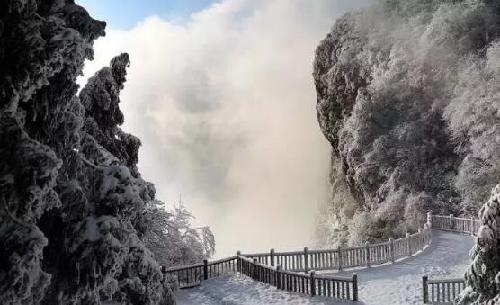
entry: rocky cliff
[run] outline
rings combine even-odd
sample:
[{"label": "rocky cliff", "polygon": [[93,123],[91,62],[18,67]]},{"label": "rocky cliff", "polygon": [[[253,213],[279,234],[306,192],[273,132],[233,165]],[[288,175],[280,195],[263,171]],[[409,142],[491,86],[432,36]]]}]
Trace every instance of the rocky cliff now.
[{"label": "rocky cliff", "polygon": [[488,0],[378,0],[369,8],[348,14],[338,19],[332,30],[317,48],[313,74],[317,91],[317,110],[319,125],[333,148],[331,176],[332,194],[328,213],[320,221],[323,243],[355,243],[400,235],[417,227],[411,220],[424,211],[431,210],[441,213],[469,214],[476,212],[500,177],[500,39],[500,6],[498,1]]}]

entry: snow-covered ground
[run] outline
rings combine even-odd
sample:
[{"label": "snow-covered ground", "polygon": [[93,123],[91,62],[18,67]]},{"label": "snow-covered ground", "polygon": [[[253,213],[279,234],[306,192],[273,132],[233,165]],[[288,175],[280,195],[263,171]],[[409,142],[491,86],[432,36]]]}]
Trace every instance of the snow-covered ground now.
[{"label": "snow-covered ground", "polygon": [[182,290],[177,293],[177,304],[180,305],[276,305],[352,305],[360,303],[338,301],[330,299],[317,297],[312,298],[296,293],[290,293],[279,290],[269,285],[256,282],[249,278],[244,276],[229,276],[231,277],[213,279],[205,282],[200,287],[188,290]]},{"label": "snow-covered ground", "polygon": [[[359,295],[362,302],[355,304],[377,305],[422,305],[422,276],[427,275],[431,278],[442,278],[461,277],[466,269],[470,261],[468,254],[473,245],[472,237],[458,234],[433,231],[433,243],[420,254],[395,263],[352,271],[346,271],[339,274],[348,275],[357,272],[360,285]],[[314,305],[321,305],[354,304],[354,303],[315,297],[311,298],[304,295],[284,292],[265,284],[255,282],[245,277],[232,276],[224,278],[215,279],[204,282],[202,286],[193,289],[177,291],[178,305]]]}]

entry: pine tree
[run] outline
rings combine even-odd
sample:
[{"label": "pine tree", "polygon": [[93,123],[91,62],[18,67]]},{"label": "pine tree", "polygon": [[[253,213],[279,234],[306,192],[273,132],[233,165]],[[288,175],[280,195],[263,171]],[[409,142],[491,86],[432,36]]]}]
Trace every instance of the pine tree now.
[{"label": "pine tree", "polygon": [[98,304],[110,300],[123,304],[175,304],[171,292],[164,282],[160,267],[142,240],[148,230],[147,207],[155,198],[155,187],[142,179],[137,169],[139,140],[118,128],[124,119],[119,107],[119,93],[124,85],[129,58],[125,53],[113,59],[110,67],[104,68],[96,74],[77,97],[76,77],[81,73],[85,59],[93,59],[92,41],[104,34],[105,23],[93,20],[83,8],[75,4],[73,0],[7,0],[0,2],[0,304],[12,305],[31,304]]},{"label": "pine tree", "polygon": [[459,305],[500,304],[500,184],[493,189],[490,198],[483,206],[480,210],[479,214],[482,224],[479,230],[477,238],[477,243],[471,252],[473,261],[465,275],[466,288],[461,295],[458,302]]}]

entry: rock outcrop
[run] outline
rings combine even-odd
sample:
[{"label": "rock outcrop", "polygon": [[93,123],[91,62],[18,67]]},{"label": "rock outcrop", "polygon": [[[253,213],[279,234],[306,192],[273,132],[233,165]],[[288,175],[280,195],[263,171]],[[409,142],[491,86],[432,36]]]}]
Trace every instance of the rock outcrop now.
[{"label": "rock outcrop", "polygon": [[333,147],[331,178],[332,188],[332,200],[328,215],[320,220],[323,224],[335,224],[333,229],[321,229],[323,242],[342,243],[356,243],[399,235],[418,226],[411,219],[427,210],[443,213],[475,214],[500,175],[500,109],[498,80],[500,76],[500,6],[498,1],[486,0],[461,1],[443,0],[380,0],[370,7],[341,17],[317,49],[314,67],[314,77],[318,96],[317,107],[319,126]]}]

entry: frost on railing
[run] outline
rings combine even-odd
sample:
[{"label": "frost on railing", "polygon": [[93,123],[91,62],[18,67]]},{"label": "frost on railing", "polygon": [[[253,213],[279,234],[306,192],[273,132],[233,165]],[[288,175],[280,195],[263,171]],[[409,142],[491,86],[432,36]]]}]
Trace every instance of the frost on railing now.
[{"label": "frost on railing", "polygon": [[358,301],[358,282],[356,273],[349,277],[318,275],[313,271],[306,273],[302,273],[283,270],[279,264],[275,267],[258,263],[257,258],[250,259],[243,256],[239,256],[238,265],[238,272],[244,275],[248,276],[257,281],[271,285],[285,291],[307,294],[313,296],[319,296],[347,300]]},{"label": "frost on railing", "polygon": [[319,275],[315,271],[326,270],[342,270],[346,268],[363,267],[393,262],[404,257],[411,256],[422,250],[431,243],[431,230],[429,224],[425,224],[424,228],[413,234],[408,234],[402,238],[389,240],[385,242],[374,244],[365,244],[364,246],[321,250],[311,250],[306,247],[301,251],[277,252],[273,249],[266,253],[242,254],[238,251],[237,256],[211,262],[205,261],[201,264],[164,269],[165,280],[175,283],[178,288],[190,288],[198,285],[204,280],[224,275],[235,274],[242,274],[250,277],[257,281],[271,285],[285,291],[301,293],[310,295],[357,301],[358,297],[358,279],[356,273],[350,277]]},{"label": "frost on railing", "polygon": [[429,211],[428,216],[431,220],[432,225],[432,229],[456,232],[470,234],[476,236],[478,231],[481,224],[479,219],[474,218],[456,217],[452,215],[446,216],[437,215],[433,215]]},{"label": "frost on railing", "polygon": [[407,234],[405,238],[391,239],[385,242],[374,244],[367,244],[363,246],[320,250],[309,250],[306,246],[303,251],[281,252],[275,252],[273,248],[269,253],[245,254],[241,255],[248,258],[255,258],[258,263],[273,266],[280,265],[284,270],[296,272],[307,272],[310,270],[341,270],[347,268],[368,266],[393,262],[404,257],[410,256],[424,249],[431,241],[431,231],[428,227],[413,234]]},{"label": "frost on railing", "polygon": [[183,266],[168,268],[163,268],[164,277],[167,282],[175,284],[173,286],[181,289],[190,288],[200,285],[203,280],[205,280],[226,275],[236,274],[237,272],[238,257],[235,256],[211,262],[204,260],[202,264]]},{"label": "frost on railing", "polygon": [[[358,279],[356,273],[349,277],[318,275],[315,271],[326,270],[342,270],[346,268],[369,266],[393,262],[405,257],[411,256],[422,250],[431,243],[432,237],[431,229],[443,230],[476,235],[480,224],[479,219],[434,215],[428,213],[424,228],[413,234],[407,234],[404,238],[393,239],[380,243],[354,247],[320,250],[311,250],[306,247],[302,251],[276,252],[273,248],[267,253],[242,254],[238,251],[237,256],[210,262],[206,260],[201,264],[163,269],[165,280],[175,282],[178,288],[190,288],[198,285],[204,280],[225,275],[240,274],[250,277],[257,281],[271,285],[285,291],[307,294],[313,296],[318,296],[357,301],[358,297]],[[459,295],[464,287],[462,279],[430,280],[424,276],[423,281],[423,296],[425,304],[451,304],[455,297]]]},{"label": "frost on railing", "polygon": [[453,304],[454,301],[460,294],[465,288],[465,284],[464,279],[452,279],[430,280],[427,276],[423,276],[423,298],[424,304]]},{"label": "frost on railing", "polygon": [[306,273],[300,273],[283,270],[279,265],[276,267],[258,263],[256,258],[252,259],[240,255],[228,258],[212,262],[205,261],[201,264],[163,269],[166,281],[173,281],[179,289],[191,288],[200,285],[203,280],[230,274],[242,274],[248,276],[257,281],[271,285],[285,291],[308,294],[312,296],[318,296],[357,301],[358,299],[358,283],[356,274],[349,277],[318,275],[313,271]]}]

